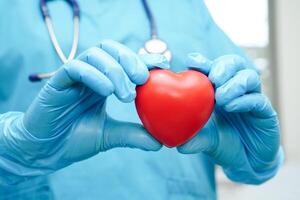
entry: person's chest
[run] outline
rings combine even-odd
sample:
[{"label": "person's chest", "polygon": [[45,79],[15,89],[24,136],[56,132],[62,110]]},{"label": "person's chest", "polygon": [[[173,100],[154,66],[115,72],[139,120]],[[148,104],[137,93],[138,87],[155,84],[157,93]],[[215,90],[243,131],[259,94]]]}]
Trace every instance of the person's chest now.
[{"label": "person's chest", "polygon": [[[1,2],[1,9],[3,17],[0,24],[1,35],[0,36],[1,45],[0,52],[0,76],[1,80],[0,87],[0,110],[8,109],[23,110],[28,105],[44,83],[32,83],[28,81],[28,75],[39,72],[47,72],[56,70],[62,64],[54,49],[41,13],[38,0],[23,1],[19,0],[14,0],[6,3]],[[90,47],[96,46],[102,39],[113,39],[126,45],[136,52],[139,50],[150,37],[150,29],[145,10],[142,5],[141,0],[131,0],[127,1],[119,0],[79,0],[80,12],[80,24],[78,54]],[[189,52],[200,51],[208,46],[205,41],[205,30],[207,25],[200,10],[201,5],[200,1],[164,0],[166,1],[154,0],[150,0],[149,4],[157,24],[158,36],[168,43],[170,49],[173,55],[173,59],[171,65],[173,70],[178,71],[185,69],[184,63],[186,56]],[[66,1],[49,1],[48,6],[57,39],[65,55],[68,56],[72,45],[73,35],[73,19],[72,10]],[[21,102],[19,101],[21,96],[24,97]]]}]

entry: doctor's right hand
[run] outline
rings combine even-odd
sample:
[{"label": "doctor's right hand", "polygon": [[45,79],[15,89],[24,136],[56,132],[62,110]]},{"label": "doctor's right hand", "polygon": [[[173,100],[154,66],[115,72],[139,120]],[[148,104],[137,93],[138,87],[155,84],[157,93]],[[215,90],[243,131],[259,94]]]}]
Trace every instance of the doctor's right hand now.
[{"label": "doctor's right hand", "polygon": [[22,130],[20,134],[14,135],[15,131],[7,138],[11,152],[13,158],[19,167],[14,169],[22,176],[34,176],[49,173],[78,161],[88,158],[100,152],[104,151],[117,147],[125,147],[136,148],[148,151],[155,151],[161,149],[161,144],[151,137],[141,125],[132,123],[118,121],[111,118],[107,115],[105,108],[106,98],[114,93],[118,99],[123,102],[130,102],[134,100],[136,95],[135,90],[135,86],[145,83],[149,75],[148,70],[153,67],[168,68],[169,64],[163,56],[157,55],[147,55],[142,59],[126,47],[116,42],[108,40],[101,43],[100,46],[89,49],[81,54],[78,58],[61,67],[57,72],[44,86],[32,104],[19,122],[18,130]]}]

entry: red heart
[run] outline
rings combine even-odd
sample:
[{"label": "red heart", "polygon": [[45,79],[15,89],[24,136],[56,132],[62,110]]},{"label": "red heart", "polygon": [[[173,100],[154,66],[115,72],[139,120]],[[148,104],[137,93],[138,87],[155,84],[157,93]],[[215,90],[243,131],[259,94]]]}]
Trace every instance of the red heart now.
[{"label": "red heart", "polygon": [[138,114],[145,128],[160,142],[168,147],[174,147],[183,144],[193,137],[205,124],[213,111],[214,105],[214,90],[212,85],[207,76],[199,72],[193,70],[189,70],[178,73],[175,73],[168,70],[157,69],[150,71],[150,77],[144,85],[137,87],[137,96],[135,102]]}]

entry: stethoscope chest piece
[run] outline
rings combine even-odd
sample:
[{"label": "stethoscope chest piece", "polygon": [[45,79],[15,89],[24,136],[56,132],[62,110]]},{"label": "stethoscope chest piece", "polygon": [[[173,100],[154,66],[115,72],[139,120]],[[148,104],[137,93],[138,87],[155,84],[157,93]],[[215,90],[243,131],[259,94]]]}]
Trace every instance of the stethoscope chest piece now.
[{"label": "stethoscope chest piece", "polygon": [[148,40],[143,47],[139,50],[139,54],[160,54],[164,55],[167,59],[169,61],[171,60],[172,56],[172,55],[169,49],[168,48],[167,44],[163,41],[159,39],[155,38]]}]

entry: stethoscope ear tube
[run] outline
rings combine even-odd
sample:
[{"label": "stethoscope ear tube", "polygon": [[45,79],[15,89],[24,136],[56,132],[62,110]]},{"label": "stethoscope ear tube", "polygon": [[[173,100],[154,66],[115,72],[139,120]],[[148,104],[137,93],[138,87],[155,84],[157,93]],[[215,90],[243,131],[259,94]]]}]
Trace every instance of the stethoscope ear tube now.
[{"label": "stethoscope ear tube", "polygon": [[56,72],[55,70],[54,72],[46,73],[33,74],[29,75],[28,79],[30,80],[28,81],[34,82],[38,82],[44,79],[47,79],[53,77]]},{"label": "stethoscope ear tube", "polygon": [[[80,13],[79,6],[76,0],[64,0],[72,7],[73,13],[73,17],[78,17],[78,18],[80,17]],[[41,13],[44,19],[47,17],[49,17],[49,11],[47,6],[47,2],[52,0],[40,0],[40,7]]]},{"label": "stethoscope ear tube", "polygon": [[[74,24],[73,41],[70,53],[68,57],[66,57],[61,48],[56,38],[51,19],[47,5],[47,1],[51,1],[49,0],[41,0],[40,3],[40,9],[48,31],[52,44],[62,63],[65,63],[71,60],[75,57],[77,51],[79,36],[79,8],[78,4],[76,0],[66,0],[70,5],[72,8],[73,12]],[[49,78],[55,74],[55,70],[54,72],[44,73],[40,73],[32,74],[28,77],[31,82],[36,82],[45,79]]]}]

